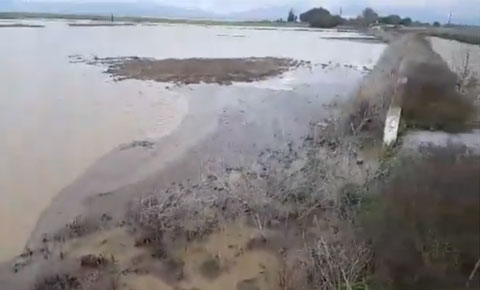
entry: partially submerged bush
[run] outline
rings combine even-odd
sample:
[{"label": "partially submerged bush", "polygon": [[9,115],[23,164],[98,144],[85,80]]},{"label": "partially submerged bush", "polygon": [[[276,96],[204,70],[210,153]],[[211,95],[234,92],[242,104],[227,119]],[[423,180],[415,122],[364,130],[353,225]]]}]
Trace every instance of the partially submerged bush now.
[{"label": "partially submerged bush", "polygon": [[[279,257],[285,258],[285,267],[279,275],[279,288],[287,290],[305,290],[320,289],[337,290],[337,286],[353,285],[358,283],[367,261],[368,251],[364,245],[353,246],[350,240],[342,242],[338,236],[350,230],[343,229],[343,221],[337,215],[337,191],[346,184],[364,179],[366,165],[361,165],[354,154],[335,137],[320,133],[319,139],[307,136],[299,147],[292,143],[282,144],[275,150],[268,149],[260,153],[254,161],[243,166],[232,167],[222,164],[215,164],[217,168],[209,168],[200,182],[176,184],[166,190],[149,194],[133,203],[130,209],[130,223],[141,234],[136,246],[147,246],[154,256],[164,261],[171,258],[170,254],[190,240],[206,237],[220,226],[231,222],[246,221],[248,226],[258,228],[258,235],[250,239],[244,246],[244,251],[259,250],[273,251]],[[214,256],[201,265],[202,276],[214,280],[219,273],[222,260]],[[324,243],[319,242],[321,237],[325,239]]]},{"label": "partially submerged bush", "polygon": [[479,283],[478,262],[480,258],[480,186],[479,182],[480,160],[476,157],[463,157],[447,148],[433,153],[427,159],[414,162],[410,161],[400,166],[394,171],[393,176],[380,187],[379,194],[362,205],[361,216],[365,237],[370,241],[374,258],[373,263],[375,268],[374,277],[379,289],[416,289],[420,290],[439,289],[478,289]]},{"label": "partially submerged bush", "polygon": [[268,149],[261,153],[255,161],[247,167],[231,167],[221,165],[207,173],[201,182],[177,184],[166,190],[156,193],[149,194],[133,203],[130,209],[130,219],[133,225],[138,226],[145,235],[137,242],[138,246],[167,240],[191,240],[204,237],[217,227],[219,223],[245,218],[248,222],[261,230],[271,227],[273,223],[280,223],[286,221],[296,221],[307,222],[310,215],[318,210],[333,207],[336,201],[336,192],[347,180],[351,180],[364,173],[360,165],[356,164],[356,159],[343,151],[337,143],[324,140],[317,142],[308,136],[299,147],[290,142],[277,150]]}]

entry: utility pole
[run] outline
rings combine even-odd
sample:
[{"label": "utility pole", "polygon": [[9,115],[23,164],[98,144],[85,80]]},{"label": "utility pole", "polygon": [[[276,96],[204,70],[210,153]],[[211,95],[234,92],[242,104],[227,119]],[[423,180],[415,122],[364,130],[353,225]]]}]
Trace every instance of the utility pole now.
[{"label": "utility pole", "polygon": [[343,12],[343,7],[340,7],[340,11],[339,15],[342,16]]},{"label": "utility pole", "polygon": [[453,11],[451,10],[449,15],[448,24],[449,26],[451,23]]}]

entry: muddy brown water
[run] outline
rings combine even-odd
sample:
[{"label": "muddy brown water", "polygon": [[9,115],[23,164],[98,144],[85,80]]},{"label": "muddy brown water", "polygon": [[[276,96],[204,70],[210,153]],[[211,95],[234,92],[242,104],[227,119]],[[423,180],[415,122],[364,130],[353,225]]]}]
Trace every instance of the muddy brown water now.
[{"label": "muddy brown water", "polygon": [[[320,38],[343,35],[333,31],[256,30],[251,28],[177,25],[102,27],[70,27],[63,21],[34,21],[46,27],[37,29],[4,28],[0,32],[1,38],[10,40],[0,42],[0,77],[2,81],[0,92],[0,157],[0,232],[1,239],[0,261],[9,259],[21,252],[42,213],[61,190],[87,194],[109,191],[145,178],[152,172],[180,155],[199,138],[214,130],[219,118],[226,118],[231,122],[236,122],[235,118],[223,112],[225,105],[242,104],[244,111],[257,102],[255,96],[261,96],[263,112],[269,112],[269,99],[274,99],[280,94],[282,98],[299,97],[298,102],[316,100],[317,104],[328,101],[336,95],[347,95],[365,73],[364,67],[372,68],[385,46],[380,44],[327,40]],[[71,55],[110,57],[133,56],[158,58],[223,57],[285,57],[313,62],[312,67],[286,73],[280,77],[250,84],[236,84],[219,90],[216,85],[205,85],[178,87],[168,84],[130,80],[115,82],[107,75],[102,73],[105,68],[68,62]],[[90,168],[97,160],[121,144],[137,140],[158,140],[163,137],[163,149],[153,160],[148,152],[132,163],[127,155],[123,162],[105,162],[101,165]],[[83,204],[83,196],[64,195],[57,200],[56,211],[68,218]],[[282,109],[263,116],[249,115],[247,122],[259,123],[263,122],[275,127],[281,117],[274,114],[295,107],[278,99],[273,108]],[[114,174],[110,171],[112,164],[121,165]],[[245,37],[219,37],[218,35],[240,35]],[[92,176],[100,177],[104,181],[90,180]],[[344,37],[351,37],[352,33],[346,33]],[[50,224],[48,217],[42,222]],[[309,107],[308,103],[297,108]]]}]

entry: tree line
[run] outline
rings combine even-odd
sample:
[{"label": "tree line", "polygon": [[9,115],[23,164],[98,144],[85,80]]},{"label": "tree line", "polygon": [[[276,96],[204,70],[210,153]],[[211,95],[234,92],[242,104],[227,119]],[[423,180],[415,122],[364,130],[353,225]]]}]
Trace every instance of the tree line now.
[{"label": "tree line", "polygon": [[[397,25],[410,26],[428,26],[431,24],[417,21],[414,22],[410,17],[403,18],[398,15],[394,15],[380,16],[376,11],[371,8],[364,9],[361,14],[355,18],[349,18],[351,19],[344,18],[340,15],[333,15],[326,9],[321,7],[311,9],[299,15],[300,22],[309,23],[311,27],[326,28],[332,28],[341,25],[347,25],[363,27],[367,27],[373,24]],[[289,12],[287,20],[289,22],[295,22],[299,21],[292,8]],[[434,22],[433,26],[440,26],[440,23]]]}]

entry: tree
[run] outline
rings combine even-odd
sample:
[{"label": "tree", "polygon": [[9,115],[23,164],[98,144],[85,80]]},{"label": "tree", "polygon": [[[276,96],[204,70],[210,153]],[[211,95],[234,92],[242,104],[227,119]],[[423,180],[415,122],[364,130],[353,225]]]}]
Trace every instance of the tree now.
[{"label": "tree", "polygon": [[396,15],[391,15],[384,17],[380,17],[379,20],[380,23],[392,25],[397,25],[401,24],[402,20],[402,19],[400,16]]},{"label": "tree", "polygon": [[434,27],[439,27],[442,25],[437,21],[436,20],[433,24]]},{"label": "tree", "polygon": [[329,16],[313,19],[310,23],[311,27],[324,28],[332,28],[342,24],[346,21],[339,15],[327,15]]},{"label": "tree", "polygon": [[301,14],[300,17],[301,22],[306,22],[310,23],[315,20],[317,20],[321,18],[331,16],[330,12],[329,11],[325,9],[320,7],[321,8],[315,8],[310,10],[306,12]]},{"label": "tree", "polygon": [[411,18],[407,17],[407,18],[402,19],[400,23],[402,25],[406,26],[410,26],[413,22]]},{"label": "tree", "polygon": [[377,13],[371,8],[367,8],[363,10],[362,15],[363,20],[366,25],[370,25],[377,22],[377,21],[379,17]]},{"label": "tree", "polygon": [[308,22],[312,27],[325,28],[332,28],[344,23],[345,23],[345,19],[338,15],[333,15],[327,10],[323,8],[314,8],[300,15],[300,20],[303,22]]},{"label": "tree", "polygon": [[289,12],[287,20],[289,22],[296,22],[298,17],[295,14],[292,8]]},{"label": "tree", "polygon": [[332,20],[333,20],[333,23],[335,23],[335,26],[342,25],[346,23],[348,21],[342,17],[340,16],[342,15],[334,15]]}]

